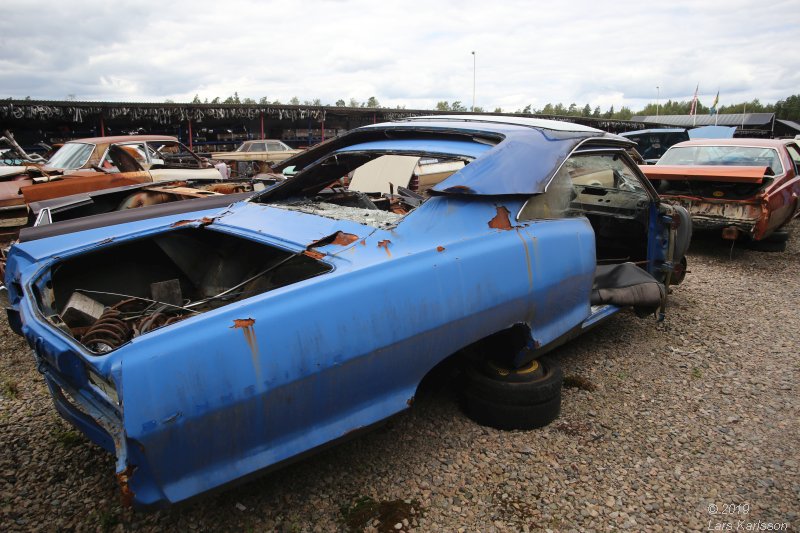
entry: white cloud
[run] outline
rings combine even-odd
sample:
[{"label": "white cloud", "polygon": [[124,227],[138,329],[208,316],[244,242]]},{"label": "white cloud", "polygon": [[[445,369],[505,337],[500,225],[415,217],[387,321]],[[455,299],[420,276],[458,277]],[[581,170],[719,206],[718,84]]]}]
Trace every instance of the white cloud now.
[{"label": "white cloud", "polygon": [[690,99],[698,82],[702,100],[710,100],[719,89],[722,104],[759,98],[765,103],[796,93],[800,83],[800,61],[790,48],[800,23],[800,4],[795,0],[768,3],[740,0],[698,2],[681,0],[655,5],[647,2],[574,0],[565,6],[550,2],[513,1],[492,3],[470,0],[368,2],[361,0],[250,3],[238,0],[182,2],[37,2],[6,0],[0,24],[0,96],[60,99],[71,93],[81,100],[188,101],[197,93],[201,98],[226,97],[236,92],[242,97],[289,100],[292,96],[329,103],[354,97],[362,101],[375,95],[384,106],[404,105],[410,108],[431,107],[440,99],[472,105],[473,49],[476,53],[477,77],[476,103],[485,108],[510,110],[553,103],[640,108],[656,98],[658,85],[661,99]]}]

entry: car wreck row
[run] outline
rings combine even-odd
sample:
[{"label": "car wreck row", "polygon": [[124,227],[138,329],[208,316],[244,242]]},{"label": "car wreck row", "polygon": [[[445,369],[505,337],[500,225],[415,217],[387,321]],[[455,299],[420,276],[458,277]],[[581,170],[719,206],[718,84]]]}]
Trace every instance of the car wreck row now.
[{"label": "car wreck row", "polygon": [[6,277],[11,327],[28,340],[60,414],[116,458],[116,472],[124,495],[139,507],[175,503],[277,466],[384,420],[411,405],[422,378],[443,361],[455,358],[461,367],[461,402],[466,414],[479,423],[505,429],[540,427],[557,417],[560,407],[561,372],[547,352],[630,306],[641,316],[663,315],[669,284],[679,281],[692,230],[686,209],[664,203],[627,152],[632,142],[594,129],[568,123],[505,117],[435,117],[416,118],[359,128],[283,161],[274,170],[294,169],[293,176],[247,198],[193,200],[196,211],[168,204],[24,229],[8,257]]}]

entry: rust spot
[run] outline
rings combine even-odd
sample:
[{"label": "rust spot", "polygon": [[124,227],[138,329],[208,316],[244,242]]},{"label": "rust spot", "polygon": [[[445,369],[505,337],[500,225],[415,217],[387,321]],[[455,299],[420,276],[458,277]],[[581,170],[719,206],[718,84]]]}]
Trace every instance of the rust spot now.
[{"label": "rust spot", "polygon": [[317,260],[321,259],[326,256],[323,253],[311,250],[305,250],[302,254]]},{"label": "rust spot", "polygon": [[453,186],[446,189],[445,192],[454,193],[458,193],[473,194],[476,192],[469,187],[461,185]]},{"label": "rust spot", "polygon": [[128,466],[124,471],[116,474],[117,479],[121,490],[121,502],[124,507],[131,507],[135,493],[130,489],[129,480],[136,468],[132,466]]},{"label": "rust spot", "polygon": [[366,240],[364,239],[365,240],[361,240],[360,243],[362,246],[366,246]]},{"label": "rust spot", "polygon": [[493,229],[508,230],[512,229],[509,216],[510,212],[506,207],[502,206],[497,206],[497,213],[488,223],[489,227]]},{"label": "rust spot", "polygon": [[439,246],[436,248],[438,252],[442,252],[446,250],[445,249],[443,246]]},{"label": "rust spot", "polygon": [[412,396],[412,397],[407,400],[407,404],[410,408],[413,404],[415,399],[416,398]]},{"label": "rust spot", "polygon": [[391,257],[391,253],[389,249],[389,247],[391,243],[391,241],[387,239],[388,240],[383,240],[378,242],[378,247],[380,248],[384,248],[386,252],[388,257]]},{"label": "rust spot", "polygon": [[357,235],[346,233],[340,231],[337,232],[335,237],[331,244],[342,246],[346,246],[353,243],[358,239]]},{"label": "rust spot", "polygon": [[203,217],[202,219],[196,220],[181,220],[176,222],[171,225],[171,227],[178,227],[187,225],[199,222],[201,226],[205,226],[211,224],[215,219],[208,217]]},{"label": "rust spot", "polygon": [[312,242],[308,247],[309,248],[324,246],[331,244],[341,246],[346,246],[358,240],[358,236],[353,234],[337,231],[336,233],[324,238]]},{"label": "rust spot", "polygon": [[234,319],[234,325],[230,329],[239,328],[247,328],[253,326],[255,322],[255,320],[251,318],[244,319]]}]

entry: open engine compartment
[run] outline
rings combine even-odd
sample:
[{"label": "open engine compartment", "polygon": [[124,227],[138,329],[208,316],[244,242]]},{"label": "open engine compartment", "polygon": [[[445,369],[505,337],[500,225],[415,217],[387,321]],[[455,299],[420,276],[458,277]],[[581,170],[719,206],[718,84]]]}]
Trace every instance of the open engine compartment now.
[{"label": "open engine compartment", "polygon": [[156,329],[255,295],[263,293],[328,272],[332,267],[301,252],[295,253],[258,242],[203,228],[180,228],[173,231],[104,248],[61,261],[43,276],[36,288],[39,307],[51,323],[80,342],[90,351],[97,354],[107,353],[134,338]]}]

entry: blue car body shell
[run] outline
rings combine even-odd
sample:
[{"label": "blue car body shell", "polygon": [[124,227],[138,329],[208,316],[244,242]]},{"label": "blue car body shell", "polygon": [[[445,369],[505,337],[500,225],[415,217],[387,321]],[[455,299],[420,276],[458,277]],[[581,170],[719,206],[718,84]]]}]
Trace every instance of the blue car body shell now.
[{"label": "blue car body shell", "polygon": [[[544,347],[593,325],[617,311],[613,305],[593,312],[589,300],[596,265],[595,234],[587,218],[518,222],[513,219],[531,194],[541,193],[561,163],[583,140],[603,138],[603,133],[535,129],[515,124],[411,121],[365,128],[293,158],[301,169],[333,153],[363,152],[455,154],[476,159],[438,186],[434,195],[391,228],[382,228],[285,209],[269,203],[270,194],[280,198],[282,186],[269,191],[266,200],[238,202],[228,208],[131,222],[17,244],[8,256],[7,275],[12,311],[49,385],[58,411],[96,443],[117,456],[117,473],[125,493],[139,506],[181,501],[285,461],[382,420],[408,407],[423,376],[444,358],[485,337],[519,323],[528,324],[535,345]],[[107,354],[94,354],[50,323],[37,306],[35,295],[47,290],[52,265],[94,250],[156,235],[199,228],[257,242],[294,254],[304,254],[315,241],[314,255],[330,269],[326,273],[222,306],[135,338]],[[468,140],[376,139],[373,133],[399,130],[464,132],[496,138],[496,144]],[[650,211],[649,269],[655,273],[665,258],[665,243],[655,200]],[[353,237],[348,244],[324,243],[324,238],[340,231]],[[93,376],[109,382],[114,394]],[[609,145],[624,146],[612,138]]]}]

